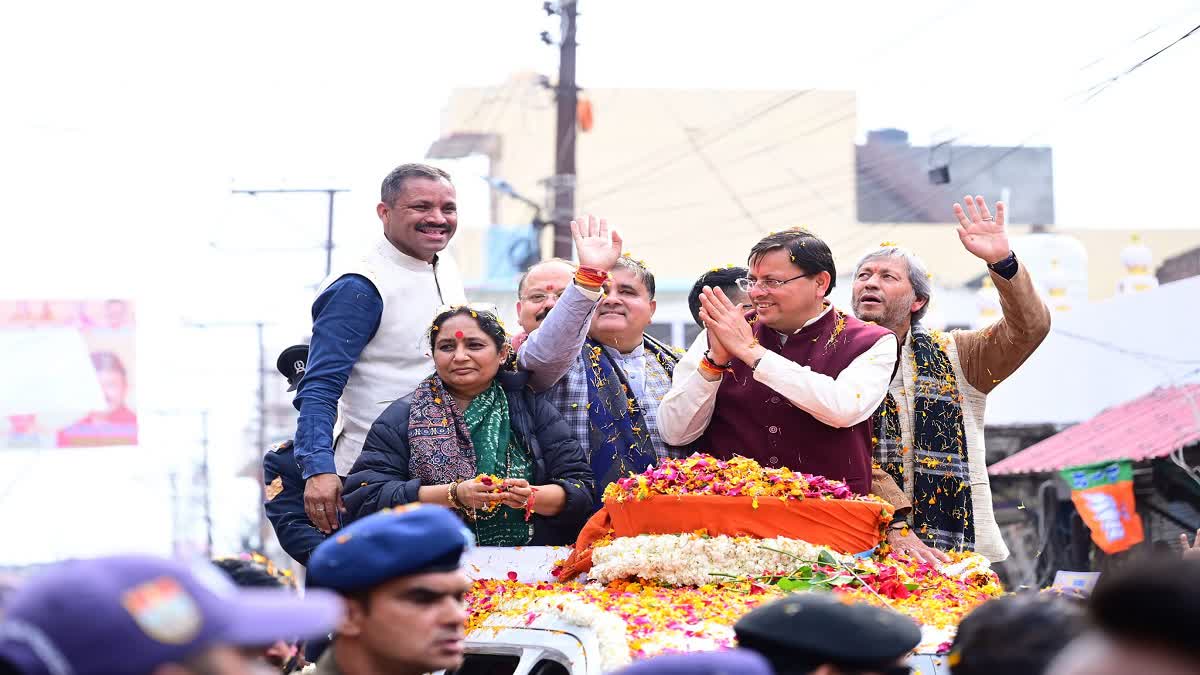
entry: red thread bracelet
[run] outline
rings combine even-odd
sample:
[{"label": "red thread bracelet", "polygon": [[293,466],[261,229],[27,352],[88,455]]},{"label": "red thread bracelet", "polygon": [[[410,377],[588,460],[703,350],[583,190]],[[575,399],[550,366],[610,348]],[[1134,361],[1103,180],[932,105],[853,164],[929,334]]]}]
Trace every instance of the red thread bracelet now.
[{"label": "red thread bracelet", "polygon": [[530,486],[531,492],[524,506],[525,514],[525,521],[528,522],[534,513],[534,504],[537,488]]},{"label": "red thread bracelet", "polygon": [[608,277],[608,273],[600,269],[586,266],[580,266],[577,270],[575,276],[575,281],[583,286],[598,287],[602,286]]}]

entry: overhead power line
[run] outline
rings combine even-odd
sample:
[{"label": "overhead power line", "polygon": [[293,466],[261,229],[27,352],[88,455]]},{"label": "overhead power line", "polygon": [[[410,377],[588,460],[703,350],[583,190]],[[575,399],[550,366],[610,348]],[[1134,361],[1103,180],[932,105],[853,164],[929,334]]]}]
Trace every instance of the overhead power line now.
[{"label": "overhead power line", "polygon": [[[773,141],[749,150],[728,160],[720,160],[720,165],[725,169],[768,152],[772,152],[855,116],[852,106],[842,105],[824,109],[797,123],[796,127],[813,122],[828,113],[840,110],[849,111],[824,120],[813,127],[782,141]],[[1197,10],[1193,9],[1180,13],[1166,20],[1160,21],[1152,28],[1142,32],[1136,37],[1108,50],[1101,56],[1091,60],[1079,69],[1081,73],[1104,61],[1110,54],[1136,44]],[[846,170],[856,170],[860,168],[882,168],[897,163],[901,158],[893,158],[860,166],[857,162],[814,176],[804,176],[803,186],[815,191],[821,180],[827,178],[840,178]],[[650,174],[657,173],[661,176],[666,166],[685,158],[689,153],[684,153],[658,166],[655,171],[642,174],[598,195],[606,196],[631,183],[640,183],[639,189],[653,189],[654,178]],[[1197,29],[1193,30],[1131,67],[1124,73],[1106,79],[1099,84],[1110,86],[1114,81],[1135,70],[1193,33]],[[793,181],[787,181],[739,195],[742,199],[775,191],[787,190],[795,186]],[[783,209],[795,204],[796,199],[769,207],[765,210],[752,209],[757,216]],[[971,148],[966,155],[958,157],[959,161],[977,153],[998,147],[992,144],[983,144]],[[1019,148],[1023,148],[1035,138],[1036,133],[1023,141]],[[1081,93],[1091,92],[1101,85],[1094,85]],[[951,141],[961,140],[966,134],[958,134]],[[868,196],[884,192],[878,189],[867,193]],[[852,210],[853,204],[845,206],[846,211]],[[1078,93],[1065,98],[1068,102]],[[1013,153],[1006,153],[1003,160]],[[708,203],[716,203],[715,198]],[[989,168],[997,163],[991,162]]]}]

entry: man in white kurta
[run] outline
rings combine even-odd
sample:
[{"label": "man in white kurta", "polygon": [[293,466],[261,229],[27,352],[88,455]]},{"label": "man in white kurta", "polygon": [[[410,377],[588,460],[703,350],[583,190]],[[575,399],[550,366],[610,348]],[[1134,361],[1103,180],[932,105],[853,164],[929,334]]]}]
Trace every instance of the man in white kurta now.
[{"label": "man in white kurta", "polygon": [[[1050,313],[1034,288],[1028,272],[1009,247],[1004,225],[1005,207],[999,202],[993,218],[982,197],[968,198],[965,209],[955,204],[959,235],[965,249],[985,262],[1000,297],[1003,319],[982,329],[944,334],[924,329],[920,324],[931,294],[923,262],[904,249],[888,244],[868,254],[856,265],[851,305],[859,319],[874,321],[896,333],[902,340],[900,365],[876,421],[876,460],[902,487],[913,506],[896,525],[902,533],[892,545],[897,551],[928,560],[944,558],[936,549],[969,548],[995,562],[1006,559],[1009,553],[994,517],[984,442],[984,417],[987,394],[1023,364],[1050,331]],[[938,512],[955,514],[954,518],[940,518]]]}]

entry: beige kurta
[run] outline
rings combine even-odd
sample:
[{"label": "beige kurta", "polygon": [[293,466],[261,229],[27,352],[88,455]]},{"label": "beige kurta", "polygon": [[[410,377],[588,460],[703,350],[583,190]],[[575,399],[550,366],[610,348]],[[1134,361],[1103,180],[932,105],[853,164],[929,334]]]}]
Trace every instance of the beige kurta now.
[{"label": "beige kurta", "polygon": [[[947,342],[947,351],[962,398],[961,403],[967,447],[975,537],[975,550],[994,562],[1005,560],[1010,555],[994,517],[984,441],[984,422],[986,395],[1020,366],[1049,333],[1051,320],[1049,310],[1039,296],[1023,264],[1011,281],[993,272],[991,277],[999,293],[1003,316],[998,322],[982,329],[951,332],[953,339]],[[913,426],[912,413],[915,395],[915,369],[911,333],[902,348],[900,367],[889,389],[897,403],[904,447],[913,448]],[[912,496],[913,474],[912,460],[914,452],[904,452],[905,490],[908,501]]]}]

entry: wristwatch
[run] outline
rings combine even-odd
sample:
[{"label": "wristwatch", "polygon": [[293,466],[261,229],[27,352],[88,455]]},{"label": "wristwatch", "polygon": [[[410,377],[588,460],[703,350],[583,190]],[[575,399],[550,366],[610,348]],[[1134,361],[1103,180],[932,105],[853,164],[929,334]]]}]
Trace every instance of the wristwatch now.
[{"label": "wristwatch", "polygon": [[989,269],[1006,279],[1011,280],[1016,274],[1018,267],[1018,261],[1015,252],[1010,251],[1009,255],[995,263],[986,265]]}]

